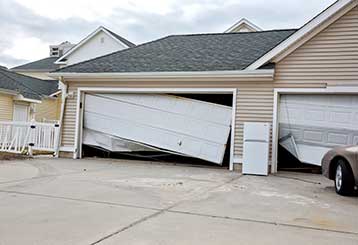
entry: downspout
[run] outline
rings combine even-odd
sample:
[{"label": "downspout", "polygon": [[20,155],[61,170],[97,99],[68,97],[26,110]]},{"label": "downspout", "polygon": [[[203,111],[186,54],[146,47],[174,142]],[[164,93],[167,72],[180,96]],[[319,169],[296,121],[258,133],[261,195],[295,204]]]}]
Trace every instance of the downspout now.
[{"label": "downspout", "polygon": [[59,83],[61,86],[61,107],[59,124],[60,128],[59,129],[58,138],[57,143],[58,141],[57,148],[55,153],[55,157],[58,158],[62,141],[62,134],[63,122],[66,99],[68,95],[67,90],[68,90],[68,86],[67,85],[64,81],[63,77],[60,77],[59,82]]}]

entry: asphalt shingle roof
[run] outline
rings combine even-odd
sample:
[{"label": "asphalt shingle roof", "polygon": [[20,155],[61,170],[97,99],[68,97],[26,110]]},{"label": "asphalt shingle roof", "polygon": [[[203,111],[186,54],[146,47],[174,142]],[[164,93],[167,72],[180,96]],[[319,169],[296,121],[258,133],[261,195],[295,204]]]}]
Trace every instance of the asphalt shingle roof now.
[{"label": "asphalt shingle roof", "polygon": [[131,48],[62,68],[54,72],[98,73],[113,72],[160,72],[183,71],[206,71],[241,70],[245,68],[261,57],[295,32],[297,30],[291,29],[289,30],[278,30],[244,33],[197,34],[187,35],[173,35]]},{"label": "asphalt shingle roof", "polygon": [[53,71],[59,68],[60,66],[53,63],[59,58],[57,57],[49,57],[42,59],[32,62],[26,64],[11,68],[11,70],[17,71],[22,70],[30,70],[49,71]]},{"label": "asphalt shingle roof", "polygon": [[43,80],[27,76],[10,71],[6,69],[0,69],[0,88],[17,92],[24,96],[25,98],[34,99],[40,100],[42,96],[47,96],[52,94],[58,91],[58,81],[52,80]]}]

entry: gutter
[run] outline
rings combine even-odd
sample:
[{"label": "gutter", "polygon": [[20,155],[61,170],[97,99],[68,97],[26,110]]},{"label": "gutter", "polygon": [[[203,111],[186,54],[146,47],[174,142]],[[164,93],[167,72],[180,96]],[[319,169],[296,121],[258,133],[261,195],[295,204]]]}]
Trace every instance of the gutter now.
[{"label": "gutter", "polygon": [[229,71],[220,71],[180,72],[142,72],[120,73],[87,73],[65,72],[58,72],[48,73],[47,75],[53,78],[58,78],[58,77],[78,79],[78,78],[85,79],[128,79],[132,78],[153,79],[163,79],[186,78],[260,78],[273,79],[274,75],[274,69],[268,69],[266,70],[251,70]]},{"label": "gutter", "polygon": [[17,94],[14,98],[14,100],[26,102],[33,103],[42,103],[42,101],[40,100],[26,98],[22,95],[21,94]]}]

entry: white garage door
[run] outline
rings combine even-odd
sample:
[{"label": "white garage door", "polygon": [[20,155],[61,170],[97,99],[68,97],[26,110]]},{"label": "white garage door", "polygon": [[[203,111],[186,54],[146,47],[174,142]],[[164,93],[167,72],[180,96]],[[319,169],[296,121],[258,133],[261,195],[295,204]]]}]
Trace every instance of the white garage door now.
[{"label": "white garage door", "polygon": [[[86,94],[85,98],[84,115],[84,134],[83,143],[92,144],[100,138],[103,143],[101,147],[110,145],[113,148],[113,143],[108,144],[114,140],[125,140],[125,143],[121,142],[116,149],[129,148],[131,150],[145,147],[147,150],[153,147],[180,154],[194,157],[221,164],[223,160],[231,127],[232,108],[231,107],[190,99],[170,95],[150,94]],[[96,136],[90,132],[96,131]],[[101,133],[104,137],[97,137]]]},{"label": "white garage door", "polygon": [[282,95],[280,101],[280,112],[279,116],[280,136],[281,139],[291,133],[297,146],[297,152],[299,159],[303,162],[319,165],[323,156],[327,151],[336,146],[351,145],[358,144],[358,96],[354,95]]}]

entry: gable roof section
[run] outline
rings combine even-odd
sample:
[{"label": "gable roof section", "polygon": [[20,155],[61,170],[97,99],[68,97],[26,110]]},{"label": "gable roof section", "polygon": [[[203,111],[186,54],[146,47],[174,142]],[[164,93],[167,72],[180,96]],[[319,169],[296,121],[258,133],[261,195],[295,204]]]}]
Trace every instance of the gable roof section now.
[{"label": "gable roof section", "polygon": [[326,28],[352,9],[358,5],[358,0],[339,0],[330,6],[307,23],[295,33],[273,49],[261,57],[245,69],[250,70],[254,70],[259,68],[267,63],[272,61],[277,62],[281,60],[313,37],[318,33]]},{"label": "gable roof section", "polygon": [[119,43],[124,46],[128,48],[134,47],[137,46],[119,35],[115,33],[104,27],[100,26],[94,31],[82,40],[76,45],[67,52],[62,56],[56,60],[55,59],[55,64],[66,64],[65,59],[81,47],[86,44],[86,43],[100,32],[102,31]]},{"label": "gable roof section", "polygon": [[58,81],[50,80],[43,80],[23,75],[4,69],[0,69],[0,89],[10,90],[20,94],[26,98],[30,99],[41,100],[41,97],[50,95],[58,91]]},{"label": "gable roof section", "polygon": [[137,46],[133,48],[120,51],[111,54],[65,67],[54,72],[63,73],[123,73],[146,72],[187,72],[210,71],[233,71],[242,70],[271,49],[293,34],[297,30],[273,30],[260,32],[242,33],[178,35],[170,36]]},{"label": "gable roof section", "polygon": [[136,46],[135,44],[126,39],[119,35],[104,27],[102,27],[106,30],[112,35],[127,46],[131,48]]},{"label": "gable roof section", "polygon": [[263,31],[262,29],[245,18],[243,18],[240,20],[224,32],[227,33],[236,32],[240,32],[238,30],[242,28],[247,28],[251,31]]},{"label": "gable roof section", "polygon": [[57,57],[48,57],[43,59],[42,59],[32,62],[22,65],[9,69],[12,71],[19,71],[17,72],[24,71],[42,71],[46,72],[53,71],[59,68],[59,65],[53,63],[59,58]]}]

